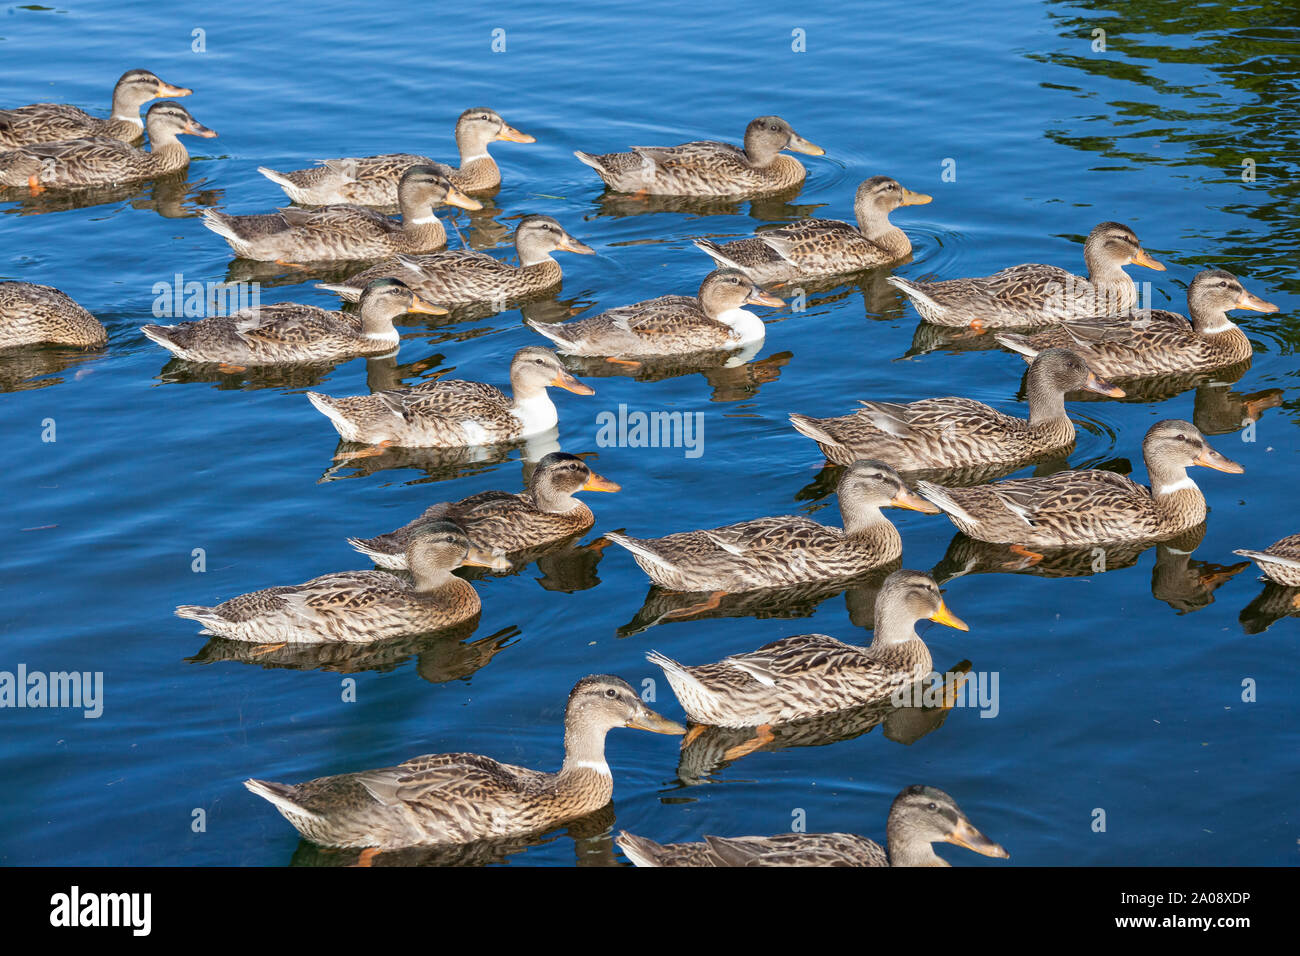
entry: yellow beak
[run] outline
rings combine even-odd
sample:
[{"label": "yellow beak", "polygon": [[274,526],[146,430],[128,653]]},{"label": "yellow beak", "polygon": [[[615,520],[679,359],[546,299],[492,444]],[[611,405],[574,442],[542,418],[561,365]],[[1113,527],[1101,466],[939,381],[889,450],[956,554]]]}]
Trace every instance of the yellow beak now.
[{"label": "yellow beak", "polygon": [[417,296],[412,296],[412,300],[408,308],[409,312],[425,314],[440,315],[445,315],[449,313],[448,309],[431,303]]},{"label": "yellow beak", "polygon": [[1153,258],[1144,249],[1140,248],[1133,255],[1129,261],[1133,264],[1140,265],[1158,271],[1166,271],[1166,267],[1161,263]]},{"label": "yellow beak", "polygon": [[945,603],[940,598],[940,608],[928,619],[962,631],[969,631],[969,626],[963,621],[952,613]]}]

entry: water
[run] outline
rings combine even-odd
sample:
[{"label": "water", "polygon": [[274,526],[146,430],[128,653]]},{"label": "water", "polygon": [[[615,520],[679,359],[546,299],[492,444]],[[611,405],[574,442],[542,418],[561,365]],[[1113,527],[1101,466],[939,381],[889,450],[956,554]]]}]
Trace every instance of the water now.
[{"label": "water", "polygon": [[[969,574],[947,582],[948,604],[972,625],[969,634],[932,626],[924,632],[940,668],[963,660],[1001,677],[997,718],[963,708],[906,745],[877,730],[832,746],[760,752],[682,784],[674,739],[616,730],[608,742],[617,787],[612,813],[511,855],[512,864],[610,863],[610,826],[664,840],[785,831],[801,810],[810,830],[882,834],[889,800],[906,783],[939,785],[1019,864],[1280,864],[1294,861],[1297,729],[1294,619],[1248,634],[1238,617],[1262,590],[1251,567],[1206,594],[1202,568],[1295,531],[1289,486],[1297,455],[1297,255],[1296,28],[1287,5],[1128,8],[1033,2],[942,12],[890,1],[855,16],[814,4],[792,13],[705,9],[692,3],[447,10],[321,3],[305,18],[238,1],[181,13],[88,5],[6,9],[0,21],[0,101],[62,100],[103,112],[115,76],[138,65],[197,91],[185,104],[221,138],[194,141],[188,178],[81,208],[24,200],[3,203],[1,274],[59,286],[103,319],[112,337],[104,353],[36,352],[3,361],[0,557],[5,669],[104,671],[104,712],[6,710],[0,860],[10,864],[259,864],[321,862],[272,809],[239,786],[247,775],[287,781],[390,764],[418,753],[465,749],[543,768],[559,765],[562,704],[575,679],[593,671],[659,680],[658,709],[681,717],[658,671],[642,659],[651,647],[695,664],[813,629],[864,643],[862,593],[825,598],[804,618],[745,616],[635,625],[649,582],[618,547],[479,583],[485,612],[470,642],[427,642],[347,665],[299,656],[198,662],[205,640],[170,610],[363,564],[343,539],[392,529],[434,502],[521,482],[519,458],[454,470],[399,456],[336,464],[334,433],[301,393],[358,394],[368,383],[363,360],[294,381],[183,373],[141,335],[158,282],[234,278],[226,245],[195,218],[204,205],[255,213],[285,201],[255,167],[298,168],[319,157],[410,149],[452,159],[451,126],[462,108],[486,103],[539,142],[494,148],[504,176],[495,231],[479,225],[469,241],[506,249],[512,215],[552,214],[599,255],[565,257],[561,306],[586,312],[695,288],[709,266],[691,237],[749,234],[762,218],[849,214],[856,183],[883,172],[936,200],[895,214],[917,248],[900,275],[972,276],[1025,260],[1081,267],[1080,238],[1106,218],[1128,223],[1170,271],[1148,274],[1155,301],[1183,309],[1185,284],[1203,266],[1227,267],[1280,312],[1242,318],[1257,352],[1240,381],[1151,401],[1079,403],[1076,466],[1127,458],[1141,476],[1140,436],[1155,419],[1198,415],[1246,475],[1196,474],[1213,510],[1187,575],[1148,549],[1130,566],[1095,575]],[[911,307],[878,276],[813,297],[804,313],[774,312],[759,367],[662,379],[592,378],[596,397],[559,396],[561,442],[626,489],[596,498],[597,528],[650,535],[826,505],[815,446],[788,427],[786,413],[842,414],[860,397],[903,400],[956,392],[1015,409],[1022,364],[1002,351],[927,350]],[[794,205],[635,215],[601,201],[600,183],[570,152],[708,138],[737,140],[750,117],[775,112],[826,150]],[[408,383],[438,372],[502,383],[512,351],[538,341],[516,310],[454,324],[405,325],[398,375]],[[705,451],[595,447],[596,414],[619,406],[705,413]],[[933,568],[955,534],[946,519],[898,511],[907,567]],[[335,301],[293,275],[263,284],[262,301]],[[1245,443],[1239,396],[1281,389]],[[1006,865],[945,847],[959,865]],[[791,52],[793,29],[806,30],[807,53]],[[1093,28],[1107,30],[1107,51],[1091,51]],[[506,30],[506,52],[491,52],[492,29]],[[44,419],[56,420],[57,443],[41,442]],[[207,572],[191,571],[194,548],[205,549]],[[941,181],[944,159],[956,160],[956,182]],[[355,679],[356,703],[343,703],[344,678]],[[1257,702],[1242,702],[1245,680],[1257,681]]]}]

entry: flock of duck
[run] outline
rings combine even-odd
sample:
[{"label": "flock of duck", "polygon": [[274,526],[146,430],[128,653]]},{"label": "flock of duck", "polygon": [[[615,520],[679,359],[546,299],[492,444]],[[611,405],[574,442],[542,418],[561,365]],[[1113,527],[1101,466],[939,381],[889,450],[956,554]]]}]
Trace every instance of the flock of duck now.
[{"label": "flock of duck", "polygon": [[[987,482],[1073,445],[1076,432],[1064,405],[1071,392],[1124,396],[1120,384],[1161,373],[1215,369],[1250,359],[1251,343],[1227,315],[1233,309],[1277,311],[1222,269],[1201,272],[1188,289],[1188,316],[1139,305],[1128,264],[1163,270],[1127,226],[1104,221],[1083,244],[1086,278],[1050,265],[1021,264],[984,277],[925,282],[890,277],[926,322],[989,335],[1027,360],[1028,418],[1015,417],[968,398],[942,397],[902,404],[871,400],[838,417],[790,414],[792,425],[844,471],[837,484],[841,528],[786,514],[653,538],[608,533],[662,589],[705,593],[704,608],[724,595],[842,580],[901,564],[902,541],[884,508],[946,514],[971,539],[1006,546],[1030,564],[1049,551],[1171,539],[1205,520],[1206,500],[1187,472],[1193,465],[1241,473],[1187,420],[1159,420],[1141,442],[1150,486],[1106,470],[1065,470],[1043,477]],[[286,302],[175,325],[145,325],[143,335],[183,360],[237,369],[390,354],[400,345],[394,320],[407,312],[439,313],[463,303],[505,304],[559,286],[563,274],[554,252],[593,253],[550,216],[525,215],[514,232],[518,264],[447,245],[437,207],[480,208],[474,196],[501,183],[489,144],[534,142],[488,108],[465,110],[456,125],[457,168],[412,153],[330,159],[297,171],[260,170],[298,204],[256,216],[206,210],[203,222],[241,257],[308,269],[321,262],[369,260],[374,264],[331,289],[356,312]],[[368,643],[450,627],[480,614],[478,590],[454,571],[465,564],[509,569],[512,560],[585,533],[596,519],[577,493],[620,490],[577,456],[556,452],[540,459],[524,492],[491,491],[435,505],[391,533],[350,541],[378,570],[346,571],[235,597],[213,607],[181,606],[175,612],[223,639],[261,644]],[[248,780],[304,837],[323,846],[383,850],[499,839],[542,831],[602,809],[613,794],[604,738],[616,726],[680,735],[687,729],[649,709],[625,680],[603,674],[578,680],[567,701],[562,769],[548,774],[467,752],[421,756],[392,767],[287,784]],[[763,340],[766,325],[744,306],[780,307],[774,287],[888,265],[908,256],[912,244],[889,214],[931,199],[881,175],[862,182],[854,199],[855,222],[806,219],[725,244],[695,241],[717,264],[694,296],[669,295],[561,324],[528,323],[562,354],[634,365],[663,357],[742,351]],[[695,667],[652,651],[693,727],[754,728],[754,741],[771,739],[772,728],[882,701],[931,674],[932,656],[914,628],[923,619],[966,630],[925,573],[900,569],[887,576],[875,604],[873,642],[864,648],[818,634],[792,637]],[[216,136],[173,99],[146,101],[191,94],[142,69],[119,79],[108,120],[56,103],[0,110],[0,185],[38,191],[139,181],[183,168],[189,159],[179,135]],[[344,440],[376,447],[456,448],[514,442],[555,427],[558,415],[548,389],[592,395],[549,347],[519,349],[509,365],[509,392],[479,382],[438,380],[361,396],[307,395]],[[895,798],[887,822],[887,849],[854,834],[790,834],[665,845],[623,832],[618,844],[637,865],[947,865],[931,847],[943,840],[991,857],[1009,854],[974,827],[946,792],[912,785]],[[806,169],[785,151],[822,155],[778,116],[751,121],[741,147],[710,141],[603,154],[576,153],[613,191],[639,196],[758,196],[801,187]],[[0,347],[104,345],[105,329],[91,314],[53,287],[0,283]],[[1278,583],[1300,586],[1300,534],[1262,550],[1240,551]]]}]

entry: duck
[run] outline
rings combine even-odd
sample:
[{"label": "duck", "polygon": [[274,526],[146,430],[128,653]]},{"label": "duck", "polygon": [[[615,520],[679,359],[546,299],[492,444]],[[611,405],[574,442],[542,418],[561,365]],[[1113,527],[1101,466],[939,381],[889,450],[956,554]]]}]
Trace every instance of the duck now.
[{"label": "duck", "polygon": [[386,259],[340,283],[320,283],[317,287],[337,294],[346,301],[356,301],[367,282],[380,277],[392,277],[400,279],[425,298],[449,305],[485,302],[504,302],[545,292],[561,285],[562,267],[551,255],[556,250],[591,256],[596,251],[575,238],[551,216],[527,215],[520,220],[514,235],[514,243],[520,260],[516,266],[483,253],[465,249],[449,250],[429,255],[400,255]]},{"label": "duck", "polygon": [[111,136],[97,136],[53,142],[32,144],[0,152],[0,187],[28,186],[35,194],[45,189],[128,183],[157,177],[184,169],[189,165],[190,157],[178,134],[212,138],[219,134],[200,123],[180,104],[172,100],[162,100],[150,107],[144,120],[151,150],[145,151]]},{"label": "duck", "polygon": [[514,354],[510,368],[511,396],[492,386],[474,382],[447,380],[429,382],[401,391],[386,391],[370,395],[335,398],[314,392],[306,393],[312,404],[333,423],[343,440],[381,447],[466,447],[511,441],[550,430],[558,421],[557,411],[545,389],[555,386],[579,395],[594,395],[594,389],[578,381],[565,369],[553,351],[538,347],[525,347]]},{"label": "duck", "polygon": [[130,143],[140,138],[145,130],[139,109],[145,102],[162,97],[183,97],[192,94],[192,90],[167,83],[148,70],[132,69],[124,73],[114,85],[110,115],[107,119],[94,116],[68,104],[40,103],[0,110],[0,147],[12,148],[36,144],[97,137],[104,137]]},{"label": "duck", "polygon": [[107,331],[101,322],[64,292],[49,286],[17,281],[0,281],[0,348],[43,344],[64,345],[85,348],[99,347],[107,343]]},{"label": "duck", "polygon": [[564,719],[564,761],[558,773],[548,773],[500,762],[490,757],[466,752],[418,756],[393,767],[331,776],[291,785],[249,778],[244,786],[270,802],[304,838],[322,846],[384,850],[413,846],[465,843],[547,830],[605,807],[613,796],[612,774],[605,755],[605,739],[610,729],[623,727],[670,735],[681,735],[685,728],[648,708],[627,682],[613,675],[591,675],[580,679],[569,694]]},{"label": "duck", "polygon": [[858,459],[873,458],[889,461],[899,471],[960,468],[985,464],[1030,460],[1051,452],[1068,449],[1075,442],[1075,428],[1065,409],[1065,393],[1081,389],[1113,397],[1124,397],[1124,391],[1097,376],[1083,359],[1069,349],[1053,348],[1039,353],[1030,366],[1026,382],[1029,411],[1028,420],[1009,415],[978,401],[959,397],[931,398],[905,404],[862,400],[862,408],[847,416],[819,419],[791,412],[789,418],[796,431],[817,442],[828,462],[847,465]]},{"label": "duck", "polygon": [[663,845],[621,830],[615,842],[631,862],[638,867],[778,867],[833,866],[875,867],[947,867],[952,865],[933,852],[933,842],[948,842],[988,857],[1009,858],[1009,853],[974,827],[951,796],[935,787],[912,784],[901,791],[892,803],[887,822],[887,850],[868,838],[846,833],[813,834],[785,833],[767,837],[750,836],[734,838],[706,836],[702,842]]},{"label": "duck", "polygon": [[1160,541],[1200,525],[1207,515],[1205,497],[1187,473],[1187,467],[1202,466],[1228,473],[1243,473],[1244,467],[1215,451],[1196,427],[1188,421],[1170,419],[1154,423],[1143,438],[1143,454],[1151,484],[1149,488],[1115,472],[1097,469],[1058,472],[1049,476],[1014,479],[982,487],[956,488],[919,481],[918,492],[945,512],[956,527],[970,537],[980,541],[1024,547],[1069,548],[1132,541]]},{"label": "duck", "polygon": [[714,196],[777,192],[800,186],[806,177],[805,167],[792,157],[780,154],[786,149],[808,155],[821,156],[826,152],[797,134],[787,121],[777,116],[762,116],[751,121],[745,131],[743,149],[730,144],[711,141],[696,141],[670,147],[632,147],[632,152],[595,155],[580,151],[573,153],[581,162],[593,168],[605,183],[615,191],[649,195]]},{"label": "duck", "polygon": [[924,618],[963,631],[970,628],[947,608],[935,580],[922,572],[904,569],[891,573],[882,584],[874,610],[874,637],[869,647],[847,644],[825,634],[805,634],[784,638],[747,653],[733,655],[713,663],[688,667],[655,650],[646,658],[661,669],[692,724],[733,728],[764,727],[836,712],[882,700],[926,677],[933,670],[930,652],[913,627]]},{"label": "duck", "polygon": [[889,214],[898,207],[931,203],[932,196],[908,190],[889,176],[876,176],[861,183],[856,192],[854,205],[857,227],[839,220],[811,219],[763,231],[752,237],[722,244],[703,238],[694,240],[694,245],[710,256],[719,267],[738,269],[761,285],[791,280],[800,276],[813,277],[845,274],[898,261],[910,255],[912,247],[907,235],[890,221]]},{"label": "duck", "polygon": [[493,554],[514,554],[568,539],[585,532],[594,525],[594,515],[587,505],[573,496],[577,491],[618,492],[622,486],[594,472],[579,456],[561,452],[551,452],[538,461],[525,492],[485,491],[457,501],[434,504],[412,521],[394,531],[371,538],[348,538],[349,543],[381,568],[403,571],[406,567],[405,547],[411,533],[430,520],[451,520],[463,529],[478,548]]},{"label": "duck", "polygon": [[1102,222],[1091,231],[1083,246],[1088,275],[1086,279],[1052,265],[1024,264],[1008,268],[989,276],[924,282],[891,276],[886,280],[907,295],[924,321],[935,325],[953,327],[969,327],[977,331],[1010,327],[1043,327],[1064,318],[1125,314],[1137,303],[1137,288],[1123,268],[1130,263],[1165,272],[1165,266],[1146,252],[1132,229],[1117,222]]},{"label": "duck", "polygon": [[1287,587],[1300,587],[1300,534],[1294,534],[1282,538],[1264,550],[1235,550],[1234,553],[1255,562],[1263,574],[1274,583]]},{"label": "duck", "polygon": [[[307,205],[345,203],[372,206],[391,206],[397,203],[399,178],[409,166],[434,164],[434,159],[413,154],[386,154],[363,157],[319,160],[315,167],[283,172],[260,166],[257,171],[281,187],[292,201]],[[456,121],[455,138],[460,157],[460,167],[451,169],[449,177],[454,186],[466,194],[489,192],[501,184],[500,169],[487,151],[492,142],[534,143],[536,138],[511,127],[495,110],[480,106],[464,111]]]},{"label": "duck", "polygon": [[899,559],[902,549],[899,532],[880,510],[887,506],[938,514],[937,508],[911,492],[893,469],[881,461],[855,461],[842,475],[836,488],[844,529],[826,526],[802,516],[786,515],[755,519],[715,529],[682,532],[655,539],[639,539],[611,532],[604,537],[631,552],[638,565],[660,587],[677,591],[737,592],[852,577]]},{"label": "duck", "polygon": [[1277,312],[1279,307],[1246,291],[1237,277],[1226,270],[1208,269],[1195,275],[1187,292],[1189,318],[1172,311],[1146,308],[1126,315],[1066,320],[1044,331],[1027,336],[1008,333],[996,334],[995,339],[1001,344],[1032,359],[1042,349],[1060,347],[1075,349],[1101,374],[1112,377],[1136,377],[1219,368],[1250,361],[1254,353],[1251,344],[1244,332],[1226,314],[1235,308],[1267,313]]},{"label": "duck", "polygon": [[324,575],[299,585],[274,587],[234,597],[214,607],[185,605],[175,608],[176,616],[203,624],[202,634],[251,643],[325,644],[329,643],[364,644],[443,629],[477,617],[482,605],[472,584],[452,574],[455,568],[464,564],[501,569],[503,559],[482,553],[472,546],[464,531],[449,521],[427,523],[408,537],[405,553],[411,580],[382,571],[346,571]]},{"label": "duck", "polygon": [[284,207],[274,213],[234,216],[209,208],[204,211],[204,225],[224,238],[238,256],[252,260],[286,262],[294,259],[314,262],[355,259],[376,259],[396,253],[432,251],[446,246],[446,230],[433,211],[442,204],[473,210],[481,209],[481,203],[461,193],[448,179],[449,168],[441,165],[420,165],[407,168],[399,185],[400,220],[393,219],[360,205],[333,205],[307,209]]},{"label": "duck", "polygon": [[526,324],[555,343],[560,353],[588,356],[652,357],[738,349],[761,342],[765,337],[765,323],[742,306],[748,304],[779,308],[785,301],[759,288],[749,277],[735,268],[713,271],[703,280],[696,297],[669,295],[651,299],[564,324],[548,324],[526,319]]},{"label": "duck", "polygon": [[448,310],[417,298],[400,280],[378,279],[370,283],[363,294],[358,314],[327,310],[313,305],[286,303],[261,305],[222,316],[214,316],[195,322],[166,326],[150,324],[140,328],[144,335],[179,358],[190,362],[219,363],[240,367],[336,361],[358,356],[392,354],[401,340],[393,320],[406,313],[446,314]]}]

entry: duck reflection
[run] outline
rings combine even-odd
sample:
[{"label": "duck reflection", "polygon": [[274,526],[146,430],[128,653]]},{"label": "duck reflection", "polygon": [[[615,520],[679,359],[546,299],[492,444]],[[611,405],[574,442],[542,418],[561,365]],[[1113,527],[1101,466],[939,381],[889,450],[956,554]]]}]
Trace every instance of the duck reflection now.
[{"label": "duck reflection", "polygon": [[695,374],[701,374],[712,388],[711,401],[723,403],[748,400],[754,397],[763,385],[776,381],[793,356],[791,352],[781,352],[753,362],[752,357],[761,349],[762,343],[758,343],[750,349],[626,361],[613,361],[602,358],[564,355],[565,366],[582,379],[625,376],[641,382],[654,382]]},{"label": "duck reflection", "polygon": [[696,217],[739,215],[748,203],[748,217],[765,222],[789,221],[812,217],[824,204],[793,204],[803,187],[801,183],[795,187],[781,192],[752,197],[739,196],[709,197],[633,194],[607,190],[593,203],[597,207],[594,217],[621,218],[648,214],[673,213]]},{"label": "duck reflection", "polygon": [[1263,590],[1240,612],[1239,619],[1245,633],[1251,635],[1263,633],[1276,623],[1286,617],[1300,617],[1300,587],[1288,587],[1262,578],[1266,582]]},{"label": "duck reflection", "polygon": [[105,355],[102,348],[86,349],[64,346],[35,345],[0,349],[0,393],[5,393],[35,389],[61,384],[66,380],[65,373],[71,372],[75,379],[91,372],[88,363]]},{"label": "duck reflection", "polygon": [[208,179],[191,180],[181,171],[149,181],[118,185],[46,190],[33,195],[27,188],[0,188],[0,204],[11,204],[3,213],[13,215],[36,215],[73,210],[111,203],[126,203],[131,209],[151,210],[168,219],[193,218],[199,216],[204,208],[215,206],[223,202],[224,189],[207,188]]}]

